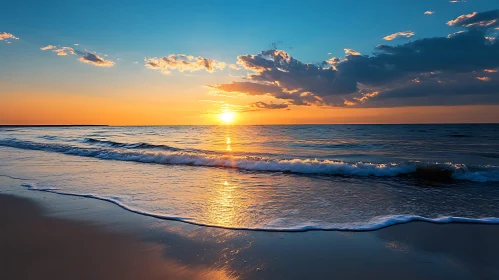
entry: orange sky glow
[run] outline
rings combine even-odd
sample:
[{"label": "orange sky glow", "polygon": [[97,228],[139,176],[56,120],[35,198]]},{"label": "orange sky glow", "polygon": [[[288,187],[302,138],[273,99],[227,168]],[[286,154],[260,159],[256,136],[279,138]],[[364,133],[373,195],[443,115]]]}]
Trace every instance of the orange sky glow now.
[{"label": "orange sky glow", "polygon": [[[147,99],[126,95],[122,98],[85,96],[56,94],[9,94],[4,96],[0,105],[0,118],[3,124],[96,124],[119,125],[212,125],[223,124],[219,117],[218,108],[207,102],[199,102],[180,99],[173,100],[169,98],[157,99]],[[385,108],[333,108],[309,106],[295,108],[281,111],[277,114],[272,110],[253,111],[236,113],[234,124],[246,125],[269,124],[309,124],[373,123],[478,123],[499,122],[499,106],[481,106],[428,106]]]}]

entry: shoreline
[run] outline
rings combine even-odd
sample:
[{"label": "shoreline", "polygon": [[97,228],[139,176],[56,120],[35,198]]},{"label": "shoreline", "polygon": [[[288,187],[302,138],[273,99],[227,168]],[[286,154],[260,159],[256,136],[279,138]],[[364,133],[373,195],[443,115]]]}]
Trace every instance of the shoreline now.
[{"label": "shoreline", "polygon": [[[115,234],[125,239],[130,238],[134,242],[118,245],[110,251],[136,244],[140,249],[136,254],[148,258],[147,248],[155,248],[155,260],[150,262],[162,267],[164,263],[174,263],[190,273],[199,272],[208,280],[207,273],[215,273],[214,279],[321,279],[326,278],[349,279],[370,278],[399,279],[403,277],[410,279],[440,279],[444,278],[461,279],[493,279],[499,277],[499,261],[496,254],[499,249],[499,226],[483,224],[433,224],[425,222],[410,222],[368,232],[328,231],[286,232],[267,232],[221,229],[186,224],[182,222],[162,220],[132,213],[108,202],[85,198],[64,196],[43,192],[35,192],[19,187],[23,181],[1,177],[0,182],[0,193],[23,198],[40,206],[40,216],[76,224],[83,227],[82,232],[88,226],[101,228],[97,235]],[[43,258],[58,258],[57,250],[49,250],[44,253]],[[77,240],[85,247],[91,246],[91,242],[86,238]],[[96,250],[92,258],[103,260]],[[20,217],[16,217],[20,225],[26,222]],[[3,217],[13,212],[3,210]],[[102,268],[106,274],[112,268]],[[195,279],[194,273],[185,279]],[[170,272],[181,273],[172,268]],[[98,277],[94,279],[116,279]],[[43,239],[37,242],[45,243]],[[30,267],[23,266],[29,271]]]},{"label": "shoreline", "polygon": [[[392,217],[394,220],[383,222],[386,224],[379,224],[364,228],[314,228],[311,226],[305,226],[302,228],[291,229],[265,228],[253,228],[233,227],[205,224],[190,221],[182,218],[178,218],[136,210],[120,202],[111,199],[90,194],[77,194],[61,192],[56,189],[38,189],[26,184],[20,184],[24,187],[31,191],[43,192],[65,196],[85,198],[97,200],[113,204],[126,211],[135,214],[162,220],[178,222],[196,226],[211,228],[240,231],[271,232],[294,233],[300,233],[317,231],[354,232],[367,232],[379,230],[393,226],[405,224],[413,222],[424,222],[434,224],[472,224],[495,225],[499,225],[499,218],[495,217],[476,218],[456,217],[444,217],[432,219],[421,216],[405,216],[401,215]],[[6,176],[12,179],[17,179],[17,178]]]}]

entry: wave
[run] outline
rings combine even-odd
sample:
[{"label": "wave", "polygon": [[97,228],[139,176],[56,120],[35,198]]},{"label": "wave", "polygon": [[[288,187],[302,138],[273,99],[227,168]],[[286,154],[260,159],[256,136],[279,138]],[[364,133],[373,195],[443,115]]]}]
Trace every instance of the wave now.
[{"label": "wave", "polygon": [[101,140],[93,138],[86,138],[85,137],[84,142],[90,144],[102,145],[110,147],[122,148],[133,149],[160,149],[172,151],[177,151],[181,150],[181,149],[165,145],[161,145],[145,143],[144,142],[134,143],[124,143],[106,140]]},{"label": "wave", "polygon": [[396,176],[410,176],[432,180],[464,180],[478,182],[499,182],[499,167],[491,166],[468,166],[460,164],[444,163],[431,163],[425,164],[417,162],[395,163],[366,163],[362,162],[350,163],[341,161],[309,159],[285,159],[258,157],[222,155],[214,155],[202,153],[179,151],[160,152],[140,151],[125,151],[114,149],[92,148],[84,148],[61,144],[54,144],[38,143],[13,139],[0,139],[0,146],[4,146],[32,150],[39,150],[109,160],[129,161],[147,163],[199,166],[227,168],[267,172],[280,172],[302,174],[317,174],[330,175],[387,177]]},{"label": "wave", "polygon": [[474,218],[447,216],[443,216],[435,218],[431,218],[415,215],[391,215],[375,217],[366,222],[356,222],[336,224],[306,224],[290,226],[283,225],[279,219],[266,225],[250,227],[238,227],[222,226],[214,224],[206,224],[195,221],[191,218],[180,217],[145,211],[134,207],[129,206],[117,197],[107,197],[94,194],[79,194],[60,191],[58,188],[40,188],[33,184],[22,184],[22,186],[34,191],[39,191],[63,195],[90,198],[104,201],[112,203],[127,211],[145,216],[166,220],[177,221],[195,225],[201,226],[239,230],[265,231],[274,232],[301,232],[317,230],[326,231],[372,231],[398,224],[402,224],[414,221],[421,221],[439,224],[456,223],[491,224],[499,224],[499,218],[495,217]]},{"label": "wave", "polygon": [[42,135],[44,136],[39,136],[39,138],[50,140],[57,140],[58,138],[57,136],[47,135]]},{"label": "wave", "polygon": [[8,175],[2,174],[0,174],[0,177],[4,177],[16,180],[34,180],[32,179],[26,178],[22,178]]}]

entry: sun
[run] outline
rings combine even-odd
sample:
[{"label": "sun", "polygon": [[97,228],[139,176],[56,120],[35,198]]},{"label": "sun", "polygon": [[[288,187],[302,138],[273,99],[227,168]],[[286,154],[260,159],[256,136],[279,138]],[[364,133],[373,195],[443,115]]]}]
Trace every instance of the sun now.
[{"label": "sun", "polygon": [[226,111],[220,114],[220,118],[224,123],[228,124],[233,122],[235,117],[235,113],[234,112]]}]

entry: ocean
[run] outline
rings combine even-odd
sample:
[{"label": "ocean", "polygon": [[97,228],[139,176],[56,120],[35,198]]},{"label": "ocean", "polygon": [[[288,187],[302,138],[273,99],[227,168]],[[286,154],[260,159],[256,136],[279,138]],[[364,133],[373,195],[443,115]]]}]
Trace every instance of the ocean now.
[{"label": "ocean", "polygon": [[100,199],[116,204],[128,211],[164,219],[177,220],[193,224],[234,229],[281,231],[327,230],[371,230],[414,220],[421,220],[438,223],[458,222],[477,223],[499,223],[499,124],[434,124],[428,125],[310,125],[224,126],[62,127],[0,127],[0,175],[23,180],[19,188]]}]

